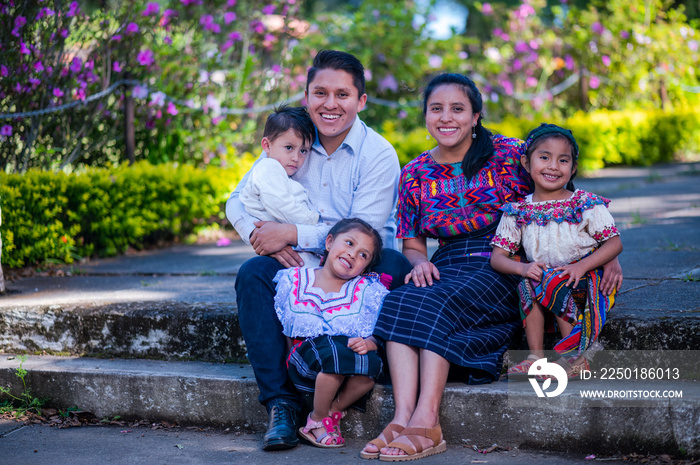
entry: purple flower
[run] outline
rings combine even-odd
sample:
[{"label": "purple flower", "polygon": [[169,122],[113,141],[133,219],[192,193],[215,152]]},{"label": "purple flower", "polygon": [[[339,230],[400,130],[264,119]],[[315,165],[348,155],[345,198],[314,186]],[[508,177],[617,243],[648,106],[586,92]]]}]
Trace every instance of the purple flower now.
[{"label": "purple flower", "polygon": [[[364,71],[365,80],[368,81],[372,81],[373,77],[372,71],[369,69],[365,68]],[[304,75],[297,75],[295,79],[296,81],[300,83],[304,83],[306,80]]]},{"label": "purple flower", "polygon": [[172,39],[170,37],[166,36],[165,38],[164,36],[163,42],[168,45],[172,45]]},{"label": "purple flower", "polygon": [[515,59],[513,62],[513,70],[515,71],[519,71],[521,68],[522,70],[522,61],[519,59]]},{"label": "purple flower", "polygon": [[692,40],[688,42],[688,47],[691,51],[696,52],[698,51],[699,46],[698,41],[694,40]]},{"label": "purple flower", "polygon": [[597,21],[596,22],[592,24],[591,29],[596,35],[602,35],[605,30],[605,29],[601,23]]},{"label": "purple flower", "polygon": [[201,4],[202,2],[202,0],[180,0],[183,5],[186,6],[193,4]]},{"label": "purple flower", "polygon": [[138,99],[142,99],[148,96],[148,89],[144,87],[140,86],[136,85],[138,86],[134,86],[132,96],[133,94],[133,97]]},{"label": "purple flower", "polygon": [[30,55],[31,53],[31,52],[24,42],[20,42],[20,53]]},{"label": "purple flower", "polygon": [[517,53],[527,53],[531,50],[528,46],[528,44],[523,41],[519,41],[515,43],[514,51]]},{"label": "purple flower", "polygon": [[627,40],[630,36],[630,34],[628,31],[624,30],[622,31],[620,31],[620,36],[623,40]]},{"label": "purple flower", "polygon": [[44,17],[49,17],[54,15],[55,11],[45,7],[41,9],[39,13],[37,15],[36,19],[40,19]]},{"label": "purple flower", "polygon": [[203,15],[200,19],[200,23],[203,27],[205,30],[209,30],[215,33],[221,32],[220,31],[220,26],[214,22],[213,16],[211,15]]},{"label": "purple flower", "polygon": [[232,40],[228,40],[220,46],[220,52],[223,53],[225,52],[233,46],[233,42]]},{"label": "purple flower", "polygon": [[500,85],[503,87],[504,91],[507,95],[512,95],[514,90],[513,84],[509,81],[505,79],[504,79],[500,81]]},{"label": "purple flower", "polygon": [[63,96],[65,94],[58,88],[54,88],[53,91],[53,95],[57,98],[59,98]]},{"label": "purple flower", "polygon": [[600,85],[600,80],[599,78],[595,76],[591,76],[589,80],[589,84],[590,88],[595,89],[597,89]]},{"label": "purple flower", "polygon": [[79,6],[78,2],[75,1],[70,4],[69,10],[66,15],[67,17],[71,17],[77,15],[79,12]]},{"label": "purple flower", "polygon": [[572,57],[570,57],[572,56],[567,54],[565,57],[565,66],[567,70],[573,70],[575,65],[575,63]]},{"label": "purple flower", "polygon": [[262,13],[266,15],[269,15],[274,13],[276,7],[273,5],[267,5],[261,9]]},{"label": "purple flower", "polygon": [[261,22],[257,20],[254,20],[250,22],[250,29],[255,32],[260,34],[264,32],[265,32],[265,27],[262,22]]},{"label": "purple flower", "polygon": [[112,38],[111,40],[117,42],[121,41],[122,37],[120,34],[115,34]]},{"label": "purple flower", "polygon": [[14,27],[11,33],[14,37],[19,37],[19,30],[25,25],[27,21],[25,17],[21,16],[19,16],[15,19],[14,23]]},{"label": "purple flower", "polygon": [[492,6],[488,3],[484,3],[482,7],[482,14],[488,16],[492,15],[494,11]]},{"label": "purple flower", "polygon": [[282,70],[280,65],[276,64],[271,66],[271,70],[276,73],[278,73]]},{"label": "purple flower", "polygon": [[37,73],[39,73],[43,72],[45,68],[44,67],[41,61],[37,61],[34,65],[34,68]]},{"label": "purple flower", "polygon": [[404,110],[400,110],[397,116],[398,116],[399,119],[405,119],[408,115],[406,111]]},{"label": "purple flower", "polygon": [[428,60],[429,64],[430,67],[436,69],[441,67],[442,65],[442,58],[436,55],[431,55]]},{"label": "purple flower", "polygon": [[30,78],[29,77],[28,82],[33,85],[31,86],[34,88],[38,86],[41,82],[39,79],[35,78]]},{"label": "purple flower", "polygon": [[225,24],[229,24],[237,19],[237,17],[235,13],[233,12],[225,12],[224,15],[224,22]]},{"label": "purple flower", "polygon": [[526,78],[525,84],[529,87],[534,87],[538,84],[538,80],[534,77],[532,76],[530,76]]},{"label": "purple flower", "polygon": [[388,90],[394,92],[398,91],[398,82],[392,74],[387,74],[378,84],[378,88],[380,92]]},{"label": "purple flower", "polygon": [[139,30],[139,28],[137,24],[132,22],[127,25],[125,30],[127,34],[134,34],[138,32]]},{"label": "purple flower", "polygon": [[80,58],[79,57],[75,57],[72,61],[70,66],[70,70],[75,74],[80,72],[82,68],[82,62]]},{"label": "purple flower", "polygon": [[166,113],[174,116],[178,114],[178,111],[176,107],[173,102],[168,102]]},{"label": "purple flower", "polygon": [[67,38],[69,34],[69,33],[68,29],[64,29],[66,28],[62,29],[61,28],[60,34],[63,38]]},{"label": "purple flower", "polygon": [[236,5],[236,0],[228,0],[227,5],[227,6],[232,7]]},{"label": "purple flower", "polygon": [[233,31],[228,36],[231,41],[238,41],[242,40],[242,35],[241,33],[237,31]]},{"label": "purple flower", "polygon": [[5,125],[0,128],[0,136],[11,136],[13,131],[13,129],[11,125]]},{"label": "purple flower", "polygon": [[9,72],[8,68],[4,65],[0,65],[0,76],[6,76],[10,73]]},{"label": "purple flower", "polygon": [[609,67],[611,63],[611,60],[609,56],[607,55],[603,55],[601,58],[603,64],[607,67]]},{"label": "purple flower", "polygon": [[120,61],[115,61],[113,64],[113,71],[119,73],[117,72],[121,72],[123,68],[119,62]]},{"label": "purple flower", "polygon": [[144,16],[148,16],[158,14],[160,10],[160,7],[158,3],[152,2],[148,2],[145,8],[145,9],[142,14]]},{"label": "purple flower", "polygon": [[154,62],[154,55],[152,51],[148,49],[147,49],[140,51],[137,56],[137,60],[141,66],[149,66],[153,64]]}]

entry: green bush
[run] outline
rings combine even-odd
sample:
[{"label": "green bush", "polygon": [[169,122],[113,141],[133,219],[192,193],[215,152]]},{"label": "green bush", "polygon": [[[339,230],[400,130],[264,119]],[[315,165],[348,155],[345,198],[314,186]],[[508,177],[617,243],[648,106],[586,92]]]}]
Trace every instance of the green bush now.
[{"label": "green bush", "polygon": [[[670,113],[661,111],[610,111],[604,110],[587,113],[581,112],[564,121],[551,120],[547,121],[571,129],[580,148],[579,166],[582,171],[590,171],[613,165],[647,166],[653,164],[673,161],[679,155],[700,151],[700,110],[695,108]],[[398,133],[392,123],[385,123],[382,129],[383,134],[396,148],[402,166],[424,151],[434,147],[435,139],[426,140],[427,131],[423,128],[407,133]],[[485,122],[486,127],[498,134],[524,139],[529,131],[542,122],[510,117],[498,122]]]},{"label": "green bush", "polygon": [[70,263],[78,256],[111,256],[123,252],[129,247],[140,248],[163,239],[181,238],[224,217],[222,206],[234,186],[251,165],[254,157],[248,155],[230,168],[209,167],[205,170],[186,165],[151,165],[142,161],[130,167],[122,166],[113,169],[89,168],[78,173],[68,174],[30,170],[23,175],[0,174],[0,207],[4,219],[0,227],[3,240],[3,264],[10,267],[18,267],[51,261]]}]

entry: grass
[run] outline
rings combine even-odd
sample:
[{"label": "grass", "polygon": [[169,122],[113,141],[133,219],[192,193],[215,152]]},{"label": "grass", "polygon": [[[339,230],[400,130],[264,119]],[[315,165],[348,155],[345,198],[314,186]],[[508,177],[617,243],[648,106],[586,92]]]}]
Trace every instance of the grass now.
[{"label": "grass", "polygon": [[19,366],[15,371],[15,375],[21,379],[22,383],[22,391],[16,395],[12,393],[9,387],[0,386],[0,393],[10,398],[0,403],[0,413],[14,412],[14,415],[18,418],[30,411],[41,415],[41,409],[46,403],[48,399],[34,397],[28,387],[26,382],[27,370],[22,367],[26,359],[26,355],[21,355],[17,357],[20,362]]},{"label": "grass", "polygon": [[642,216],[638,210],[636,211],[631,213],[632,218],[631,223],[633,225],[642,225],[647,223],[648,219]]}]

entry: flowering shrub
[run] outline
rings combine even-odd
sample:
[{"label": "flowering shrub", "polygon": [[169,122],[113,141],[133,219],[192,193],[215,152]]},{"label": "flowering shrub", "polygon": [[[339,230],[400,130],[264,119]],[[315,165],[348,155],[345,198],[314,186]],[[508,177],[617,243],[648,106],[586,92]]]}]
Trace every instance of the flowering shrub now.
[{"label": "flowering shrub", "polygon": [[[305,25],[296,18],[298,6],[296,0],[270,0],[263,4],[252,0],[173,0],[165,10],[158,3],[133,0],[118,3],[118,8],[109,11],[97,10],[87,15],[76,1],[25,2],[10,0],[0,5],[0,113],[21,113],[74,102],[87,103],[62,112],[29,115],[0,122],[0,171],[23,172],[32,167],[53,169],[84,164],[117,163],[124,160],[124,102],[127,94],[137,100],[135,131],[137,157],[158,162],[172,160],[225,164],[230,153],[226,146],[240,147],[254,137],[255,124],[246,123],[245,115],[225,116],[225,108],[244,108],[274,102],[289,95],[296,81],[287,68],[292,41]],[[122,78],[130,78],[152,87],[136,86],[125,93],[118,89],[102,99],[86,102],[88,98]],[[178,102],[166,101],[165,94],[178,98]]]},{"label": "flowering shrub", "polygon": [[111,256],[125,251],[127,247],[140,248],[163,239],[181,238],[222,218],[224,214],[222,206],[235,185],[252,164],[253,158],[249,153],[233,166],[225,168],[210,166],[205,170],[186,165],[164,164],[157,166],[144,162],[138,162],[130,167],[124,165],[113,169],[89,168],[69,174],[48,172],[32,169],[21,175],[0,173],[0,208],[3,214],[0,230],[3,241],[3,266],[18,267],[53,260],[70,263],[78,256]]}]

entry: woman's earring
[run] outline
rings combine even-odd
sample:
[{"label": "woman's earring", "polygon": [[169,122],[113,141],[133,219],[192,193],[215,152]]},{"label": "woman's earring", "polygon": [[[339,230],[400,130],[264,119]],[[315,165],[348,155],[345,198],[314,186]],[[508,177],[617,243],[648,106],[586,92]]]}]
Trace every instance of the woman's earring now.
[{"label": "woman's earring", "polygon": [[473,139],[476,139],[477,135],[476,134],[476,128],[475,130],[476,125],[473,125],[473,129],[472,136]]}]

